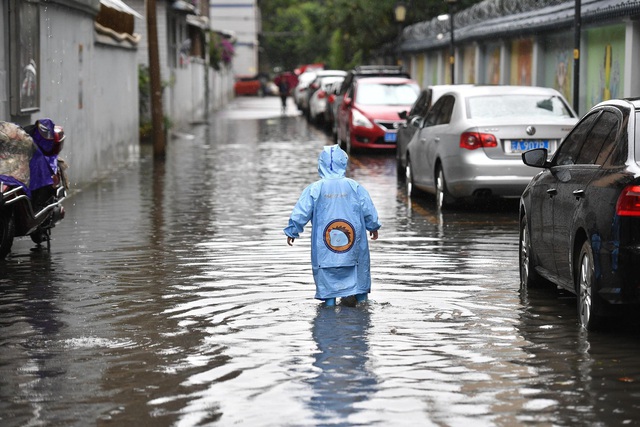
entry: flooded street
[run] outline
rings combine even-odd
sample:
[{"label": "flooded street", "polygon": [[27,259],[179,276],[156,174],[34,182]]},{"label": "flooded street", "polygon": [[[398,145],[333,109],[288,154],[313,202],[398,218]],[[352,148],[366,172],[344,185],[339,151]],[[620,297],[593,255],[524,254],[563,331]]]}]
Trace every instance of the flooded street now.
[{"label": "flooded street", "polygon": [[[209,125],[190,128],[169,143],[166,162],[153,165],[150,147],[141,146],[141,161],[76,194],[66,202],[66,219],[54,229],[51,253],[33,251],[30,239],[15,240],[11,256],[0,266],[0,426],[231,426],[392,426],[635,425],[640,421],[640,340],[637,332],[588,333],[579,329],[574,297],[546,289],[519,293],[517,204],[437,214],[430,199],[410,201],[397,181],[394,155],[353,155],[347,174],[368,189],[383,223],[378,240],[370,242],[373,286],[367,306],[325,308],[316,300],[310,264],[309,226],[291,248],[282,231],[303,187],[317,179],[317,156],[333,140],[293,111],[281,116],[278,98],[238,98],[227,111],[216,113]],[[67,141],[68,150],[82,141]]]}]

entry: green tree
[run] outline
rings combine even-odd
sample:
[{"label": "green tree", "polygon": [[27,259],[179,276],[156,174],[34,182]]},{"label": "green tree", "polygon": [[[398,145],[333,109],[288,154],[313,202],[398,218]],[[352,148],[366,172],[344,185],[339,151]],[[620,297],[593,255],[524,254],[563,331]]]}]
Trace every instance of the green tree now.
[{"label": "green tree", "polygon": [[[386,45],[390,45],[397,40],[399,23],[395,22],[394,10],[397,0],[322,0],[310,1],[284,0],[260,0],[260,6],[262,18],[261,53],[261,61],[264,72],[276,66],[290,70],[304,63],[322,62],[333,68],[348,68],[355,65],[372,61]],[[406,25],[431,19],[440,14],[447,13],[447,4],[445,0],[404,0],[407,7]],[[458,0],[458,9],[470,6],[480,0]]]}]

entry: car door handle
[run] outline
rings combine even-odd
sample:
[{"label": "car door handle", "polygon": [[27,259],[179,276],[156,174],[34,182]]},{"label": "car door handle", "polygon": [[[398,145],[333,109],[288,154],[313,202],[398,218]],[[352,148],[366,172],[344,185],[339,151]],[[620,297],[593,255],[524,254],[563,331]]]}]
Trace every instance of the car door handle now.
[{"label": "car door handle", "polygon": [[438,143],[440,141],[440,137],[435,137],[434,140],[434,142]]},{"label": "car door handle", "polygon": [[579,190],[575,190],[571,193],[576,197],[576,199],[582,198],[586,195],[585,194],[584,190],[580,189]]},{"label": "car door handle", "polygon": [[427,140],[426,138],[422,138],[421,137],[420,142],[424,144],[424,142],[425,144]]},{"label": "car door handle", "polygon": [[551,197],[555,196],[557,193],[557,189],[553,188],[547,190],[547,195],[548,193],[550,197]]}]

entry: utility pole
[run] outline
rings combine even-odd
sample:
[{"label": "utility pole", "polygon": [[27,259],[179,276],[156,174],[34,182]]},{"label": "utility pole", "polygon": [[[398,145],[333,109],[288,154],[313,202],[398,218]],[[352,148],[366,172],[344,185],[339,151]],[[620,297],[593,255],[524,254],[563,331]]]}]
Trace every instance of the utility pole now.
[{"label": "utility pole", "polygon": [[579,110],[579,99],[580,77],[580,55],[581,33],[581,0],[575,0],[574,23],[574,51],[573,55],[574,59],[573,64],[573,108],[578,115],[580,115]]},{"label": "utility pole", "polygon": [[449,58],[451,78],[451,84],[455,84],[455,51],[454,28],[454,19],[455,7],[457,0],[447,0],[449,18],[450,26],[450,54]]},{"label": "utility pole", "polygon": [[150,81],[150,86],[151,108],[153,146],[154,158],[164,158],[165,154],[165,139],[164,118],[162,100],[162,91],[160,75],[160,70],[159,53],[157,31],[156,0],[146,0],[147,29]]}]

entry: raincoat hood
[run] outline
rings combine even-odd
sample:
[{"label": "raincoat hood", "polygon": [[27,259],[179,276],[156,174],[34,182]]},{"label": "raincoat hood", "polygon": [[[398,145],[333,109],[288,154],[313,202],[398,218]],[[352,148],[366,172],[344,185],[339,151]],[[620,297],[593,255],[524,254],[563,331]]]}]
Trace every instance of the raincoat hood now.
[{"label": "raincoat hood", "polygon": [[345,176],[348,159],[347,153],[341,149],[338,144],[330,146],[325,146],[319,156],[318,163],[318,172],[321,178],[341,178]]}]

